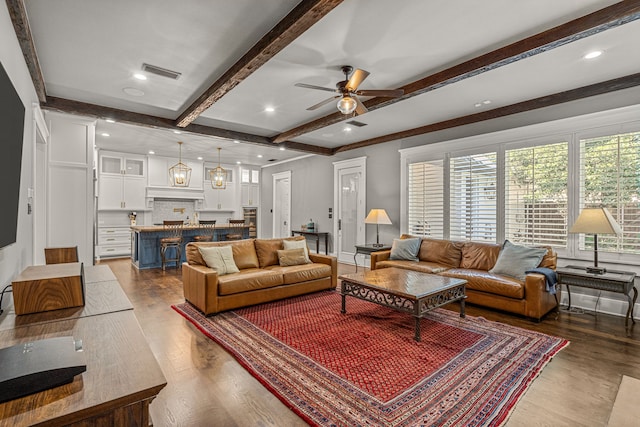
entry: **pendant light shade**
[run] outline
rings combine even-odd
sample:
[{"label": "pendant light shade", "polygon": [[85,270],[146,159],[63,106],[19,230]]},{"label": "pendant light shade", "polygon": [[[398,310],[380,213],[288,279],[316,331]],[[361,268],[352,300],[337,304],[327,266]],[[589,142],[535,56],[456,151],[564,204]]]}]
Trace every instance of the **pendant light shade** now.
[{"label": "pendant light shade", "polygon": [[209,172],[210,177],[211,185],[213,189],[225,189],[227,182],[227,171],[221,167],[220,158],[220,154],[221,148],[217,148],[218,152],[218,166]]},{"label": "pendant light shade", "polygon": [[191,175],[192,169],[185,164],[181,160],[181,150],[182,142],[178,142],[180,148],[179,155],[179,162],[170,168],[169,169],[169,176],[172,187],[188,187],[190,182]]}]

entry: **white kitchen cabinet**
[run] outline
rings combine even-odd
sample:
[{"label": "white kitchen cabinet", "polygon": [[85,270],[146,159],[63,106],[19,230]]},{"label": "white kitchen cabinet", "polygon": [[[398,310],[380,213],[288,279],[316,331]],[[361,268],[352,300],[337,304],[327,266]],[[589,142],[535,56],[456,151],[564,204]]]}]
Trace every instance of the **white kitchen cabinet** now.
[{"label": "white kitchen cabinet", "polygon": [[225,165],[221,165],[227,172],[228,181],[225,189],[212,189],[209,172],[218,165],[213,165],[205,164],[204,169],[204,202],[201,210],[206,211],[223,211],[232,212],[238,210],[237,193],[237,189],[236,184],[233,180],[234,174],[234,170],[232,167]]},{"label": "white kitchen cabinet", "polygon": [[259,187],[260,172],[260,168],[240,168],[241,194],[241,206],[259,206],[259,199],[260,185]]},{"label": "white kitchen cabinet", "polygon": [[[170,187],[169,174],[169,169],[178,162],[179,158],[171,158],[156,156],[149,156],[148,160],[149,170],[149,177],[148,182],[150,187]],[[187,188],[203,190],[203,162],[193,161],[182,159],[182,162],[192,169],[190,182]]]},{"label": "white kitchen cabinet", "polygon": [[98,185],[98,210],[145,210],[146,157],[108,152],[104,152],[99,156],[100,170]]},{"label": "white kitchen cabinet", "polygon": [[98,258],[111,257],[123,257],[131,255],[131,232],[129,227],[100,227],[98,230],[98,243],[97,252]]}]

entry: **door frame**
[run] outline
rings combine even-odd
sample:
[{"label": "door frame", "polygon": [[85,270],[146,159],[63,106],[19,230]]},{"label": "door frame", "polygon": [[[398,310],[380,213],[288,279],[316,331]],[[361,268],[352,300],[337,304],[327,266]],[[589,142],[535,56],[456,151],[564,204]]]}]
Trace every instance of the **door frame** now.
[{"label": "door frame", "polygon": [[272,174],[273,202],[272,228],[272,237],[274,238],[282,236],[276,236],[276,217],[281,216],[275,214],[278,210],[277,200],[279,199],[277,192],[277,181],[284,179],[288,179],[289,184],[288,211],[288,215],[289,219],[287,228],[288,232],[286,238],[291,234],[291,203],[292,199],[291,194],[292,175],[291,170],[286,171]]},{"label": "door frame", "polygon": [[[356,237],[357,244],[362,244],[365,240],[365,234],[364,221],[366,213],[366,156],[341,161],[333,162],[334,169],[333,180],[334,178],[333,225],[333,248],[332,255],[339,258],[339,252],[340,248],[338,234],[338,228],[339,210],[338,212],[340,194],[339,181],[339,174],[340,170],[350,168],[360,168],[362,175],[362,194],[359,194],[361,205],[358,210],[358,222],[360,225],[357,230]],[[345,262],[343,259],[339,262]]]},{"label": "door frame", "polygon": [[[32,162],[34,166],[32,174],[32,185],[28,190],[28,202],[33,212],[32,233],[32,257],[33,264],[44,264],[44,249],[48,244],[48,187],[48,144],[50,135],[44,115],[38,103],[32,103],[33,117],[33,132],[32,139],[33,154]],[[39,168],[40,161],[45,167]],[[43,150],[38,150],[40,145]]]}]

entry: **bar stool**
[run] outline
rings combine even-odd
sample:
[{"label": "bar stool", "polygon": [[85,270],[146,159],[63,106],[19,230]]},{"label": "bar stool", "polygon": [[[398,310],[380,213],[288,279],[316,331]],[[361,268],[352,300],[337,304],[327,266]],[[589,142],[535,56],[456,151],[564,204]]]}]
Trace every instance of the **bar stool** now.
[{"label": "bar stool", "polygon": [[[183,220],[163,220],[163,226],[166,236],[160,239],[160,250],[162,261],[162,270],[165,271],[165,263],[175,261],[176,263],[176,268],[180,267],[182,251],[181,250],[182,240]],[[166,250],[174,247],[176,256],[175,258],[166,258]]]},{"label": "bar stool", "polygon": [[44,248],[45,258],[46,264],[73,263],[78,261],[78,253],[77,246],[72,247],[54,247]]},{"label": "bar stool", "polygon": [[195,242],[209,242],[214,240],[215,228],[216,220],[199,220],[199,224],[201,228],[201,235],[197,235],[193,238]]},{"label": "bar stool", "polygon": [[228,232],[226,236],[226,240],[239,240],[243,239],[243,234],[245,226],[245,221],[242,219],[236,219],[238,220],[229,219],[229,225]]}]

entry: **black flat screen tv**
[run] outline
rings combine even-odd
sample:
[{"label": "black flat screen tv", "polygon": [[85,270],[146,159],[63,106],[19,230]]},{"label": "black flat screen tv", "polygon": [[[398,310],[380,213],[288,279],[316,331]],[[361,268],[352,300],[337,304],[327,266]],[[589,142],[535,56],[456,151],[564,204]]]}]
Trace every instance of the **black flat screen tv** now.
[{"label": "black flat screen tv", "polygon": [[0,249],[16,242],[17,238],[18,213],[19,205],[21,168],[23,143],[25,108],[20,98],[6,72],[3,66],[0,62],[0,205]]}]

